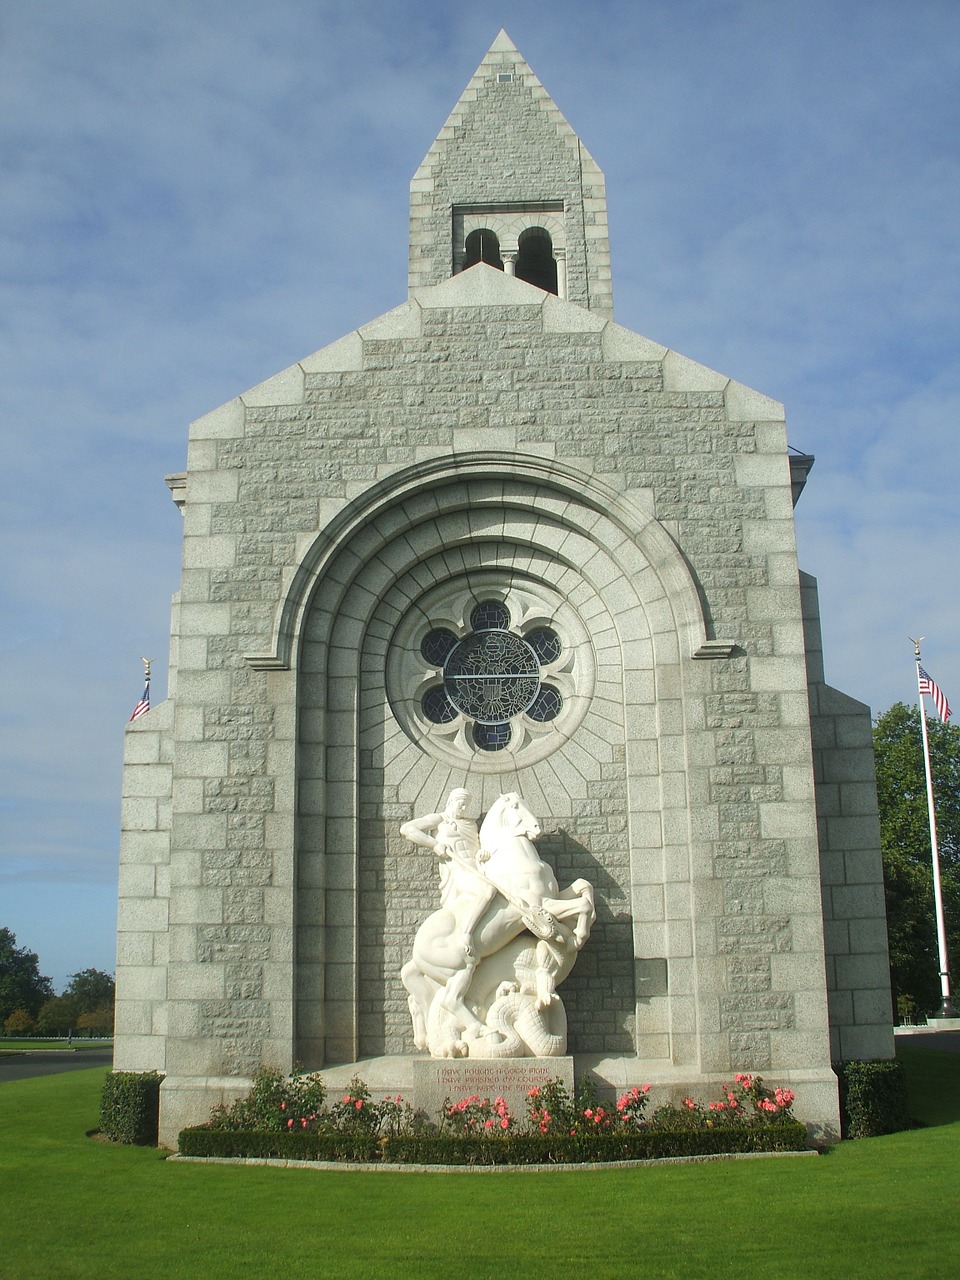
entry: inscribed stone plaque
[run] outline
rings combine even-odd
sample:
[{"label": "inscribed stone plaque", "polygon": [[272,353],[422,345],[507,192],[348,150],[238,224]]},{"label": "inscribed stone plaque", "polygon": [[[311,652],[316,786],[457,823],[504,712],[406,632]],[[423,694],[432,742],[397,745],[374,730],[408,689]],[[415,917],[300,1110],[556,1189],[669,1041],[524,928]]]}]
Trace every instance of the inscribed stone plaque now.
[{"label": "inscribed stone plaque", "polygon": [[512,1114],[519,1118],[525,1115],[529,1091],[536,1086],[542,1087],[558,1077],[572,1096],[574,1087],[573,1057],[568,1055],[554,1058],[522,1058],[493,1060],[473,1059],[419,1059],[415,1061],[413,1075],[414,1089],[413,1104],[432,1118],[438,1115],[446,1098],[455,1102],[473,1094],[492,1100],[499,1096],[504,1098]]}]

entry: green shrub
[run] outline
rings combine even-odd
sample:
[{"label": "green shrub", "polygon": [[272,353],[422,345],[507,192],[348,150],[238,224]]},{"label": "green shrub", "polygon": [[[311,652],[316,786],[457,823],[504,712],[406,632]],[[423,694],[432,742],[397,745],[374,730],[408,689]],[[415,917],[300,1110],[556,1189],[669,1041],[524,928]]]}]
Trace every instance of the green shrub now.
[{"label": "green shrub", "polygon": [[91,1011],[82,1014],[77,1018],[76,1026],[78,1030],[86,1031],[90,1036],[108,1037],[113,1035],[115,1015],[113,1005],[103,1005]]},{"label": "green shrub", "polygon": [[182,1155],[433,1164],[527,1164],[604,1162],[692,1155],[801,1150],[806,1147],[806,1128],[792,1117],[793,1092],[786,1088],[768,1089],[759,1076],[736,1074],[733,1085],[723,1085],[722,1098],[705,1107],[687,1097],[681,1106],[659,1107],[650,1122],[644,1116],[650,1085],[630,1089],[605,1106],[582,1081],[572,1097],[559,1078],[528,1092],[526,1118],[513,1117],[504,1098],[489,1099],[473,1094],[454,1103],[447,1097],[436,1126],[398,1095],[374,1101],[363,1081],[355,1077],[348,1090],[328,1109],[324,1107],[325,1093],[320,1076],[295,1073],[289,1078],[266,1068],[258,1073],[250,1095],[229,1107],[216,1107],[208,1124],[181,1131],[178,1147]]},{"label": "green shrub", "polygon": [[799,1121],[789,1121],[739,1128],[725,1127],[662,1131],[653,1128],[627,1133],[528,1134],[512,1132],[486,1140],[465,1134],[416,1132],[391,1136],[322,1132],[257,1132],[215,1129],[203,1126],[183,1130],[179,1137],[179,1154],[192,1156],[458,1165],[520,1165],[562,1163],[587,1163],[750,1152],[804,1151],[807,1131]]},{"label": "green shrub", "polygon": [[901,1064],[893,1060],[853,1061],[836,1064],[834,1068],[840,1083],[841,1132],[843,1137],[855,1139],[898,1132],[912,1127],[907,1098],[905,1075]]},{"label": "green shrub", "polygon": [[106,1076],[101,1096],[100,1127],[103,1134],[117,1143],[157,1146],[159,1106],[159,1090],[163,1076],[155,1072],[136,1073],[132,1072],[112,1072]]},{"label": "green shrub", "polygon": [[36,1016],[37,1031],[44,1036],[58,1037],[66,1036],[75,1025],[80,1012],[76,1001],[70,996],[55,996],[46,1001]]},{"label": "green shrub", "polygon": [[22,1008],[14,1011],[5,1021],[3,1025],[4,1032],[8,1035],[17,1036],[27,1036],[36,1031],[36,1024],[34,1019],[28,1011]]}]

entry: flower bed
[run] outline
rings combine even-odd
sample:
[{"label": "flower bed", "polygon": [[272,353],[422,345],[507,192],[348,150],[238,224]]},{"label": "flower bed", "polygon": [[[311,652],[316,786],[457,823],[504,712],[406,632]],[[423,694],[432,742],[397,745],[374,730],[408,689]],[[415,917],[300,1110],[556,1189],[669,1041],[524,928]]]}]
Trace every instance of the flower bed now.
[{"label": "flower bed", "polygon": [[415,1110],[400,1095],[373,1100],[365,1084],[356,1078],[348,1091],[329,1106],[320,1076],[260,1072],[248,1099],[215,1110],[208,1124],[183,1130],[179,1137],[179,1154],[189,1156],[445,1165],[586,1163],[734,1153],[797,1151],[806,1149],[806,1128],[792,1116],[793,1093],[786,1089],[768,1090],[760,1077],[739,1074],[719,1099],[704,1106],[687,1097],[680,1106],[664,1105],[645,1116],[649,1085],[628,1090],[613,1104],[604,1104],[583,1086],[571,1097],[559,1079],[530,1092],[524,1117],[513,1116],[503,1098],[489,1099],[474,1095],[453,1102],[448,1098],[435,1122]]}]

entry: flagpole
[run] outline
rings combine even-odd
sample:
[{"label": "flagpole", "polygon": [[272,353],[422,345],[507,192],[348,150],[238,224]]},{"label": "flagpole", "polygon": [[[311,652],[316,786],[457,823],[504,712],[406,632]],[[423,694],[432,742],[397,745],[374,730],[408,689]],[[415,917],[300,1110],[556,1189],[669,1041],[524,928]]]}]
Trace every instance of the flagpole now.
[{"label": "flagpole", "polygon": [[941,991],[942,1000],[940,1009],[935,1018],[953,1018],[958,1015],[952,1006],[949,973],[945,916],[942,892],[935,810],[935,806],[927,727],[920,673],[921,661],[920,642],[924,637],[911,641],[914,645],[917,669],[918,695],[925,770],[931,845],[933,877]]}]

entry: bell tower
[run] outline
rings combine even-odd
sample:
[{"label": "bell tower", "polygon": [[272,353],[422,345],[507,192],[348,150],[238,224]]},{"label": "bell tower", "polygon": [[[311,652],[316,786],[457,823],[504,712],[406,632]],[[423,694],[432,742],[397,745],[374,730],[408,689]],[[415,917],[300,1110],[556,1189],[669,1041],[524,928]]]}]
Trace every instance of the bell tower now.
[{"label": "bell tower", "polygon": [[435,285],[481,261],[569,301],[609,318],[613,314],[604,175],[504,31],[500,31],[411,182],[409,289]]}]

